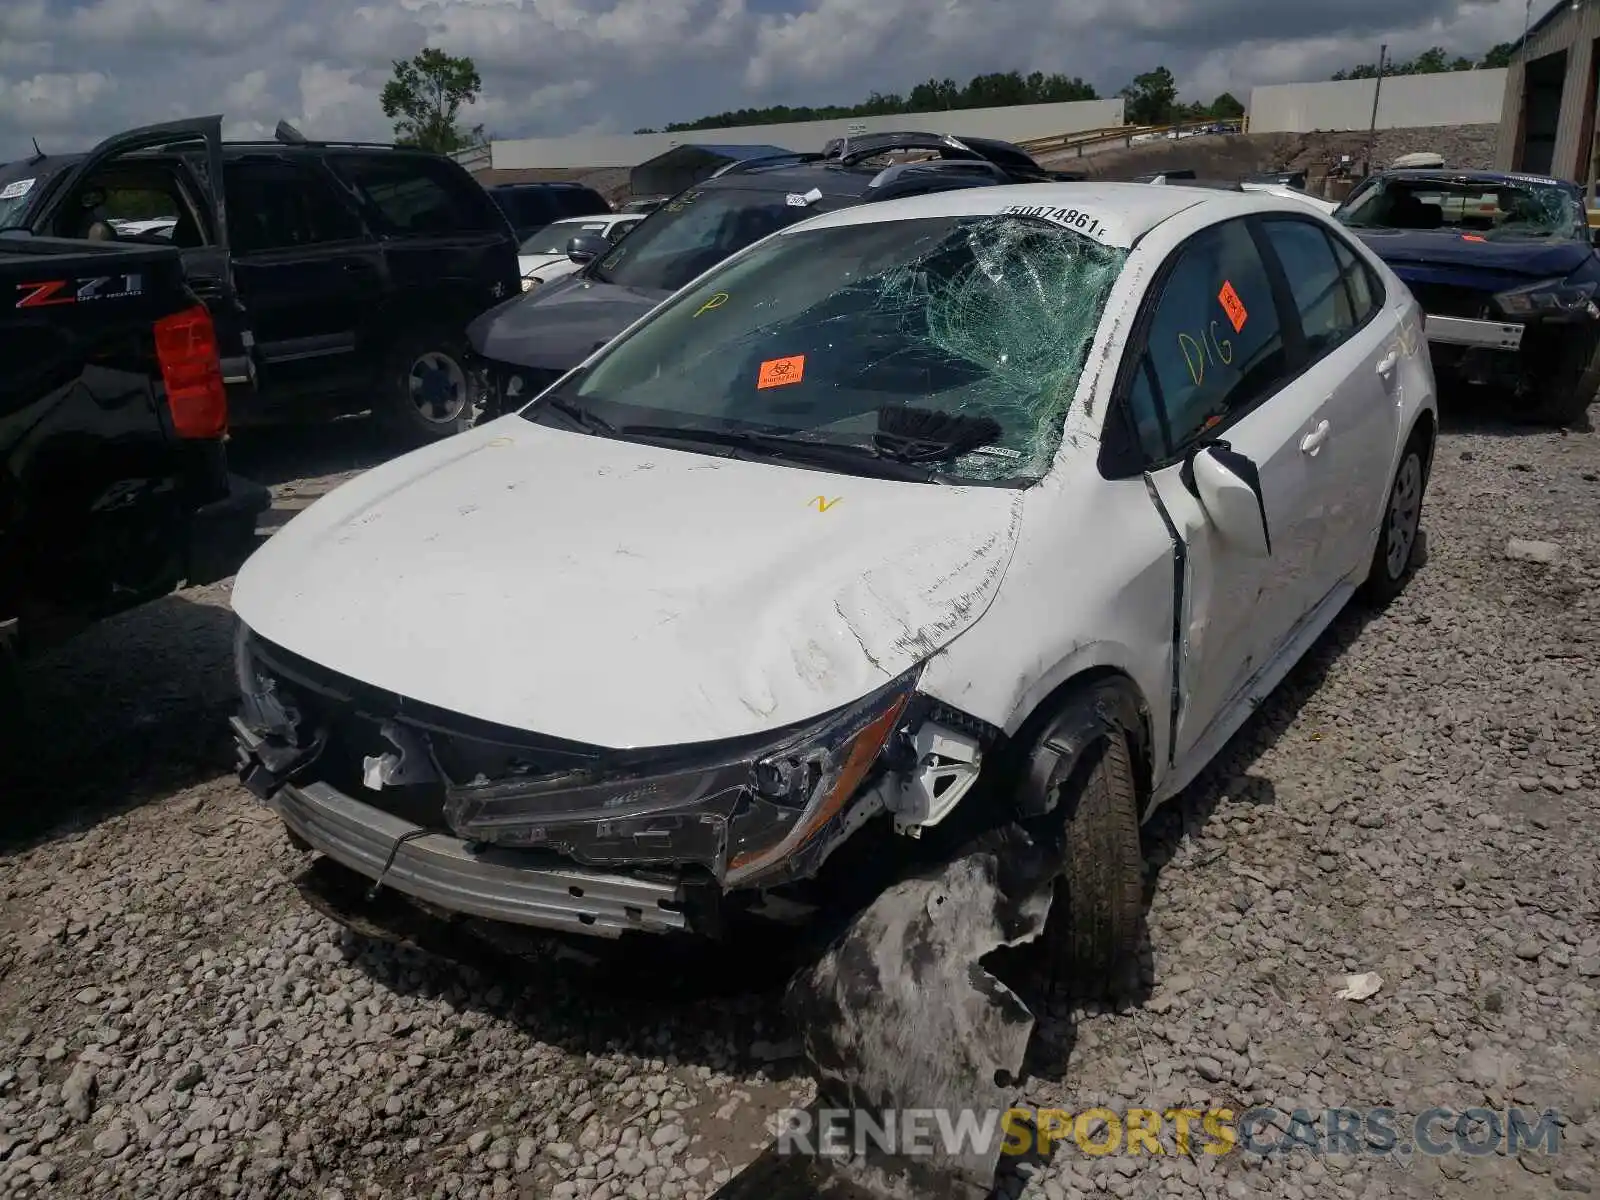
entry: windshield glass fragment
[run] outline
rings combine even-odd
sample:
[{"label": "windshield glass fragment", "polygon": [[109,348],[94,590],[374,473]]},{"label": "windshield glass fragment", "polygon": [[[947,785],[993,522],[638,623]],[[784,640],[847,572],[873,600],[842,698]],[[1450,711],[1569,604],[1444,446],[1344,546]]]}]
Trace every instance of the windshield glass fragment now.
[{"label": "windshield glass fragment", "polygon": [[1410,230],[1443,230],[1490,239],[1529,238],[1587,240],[1587,217],[1574,194],[1568,188],[1526,180],[1508,182],[1439,178],[1392,178],[1379,180],[1373,187],[1354,198],[1337,216],[1351,228]]},{"label": "windshield glass fragment", "polygon": [[936,438],[939,430],[982,423],[993,432],[975,447],[956,439],[944,473],[973,481],[1036,480],[1045,473],[1057,449],[1106,300],[1128,254],[1055,224],[1022,215],[906,219],[803,231],[773,239],[675,297],[561,389],[565,399],[601,417],[626,436],[628,425],[782,436],[833,446],[872,447],[890,432],[920,427]]}]

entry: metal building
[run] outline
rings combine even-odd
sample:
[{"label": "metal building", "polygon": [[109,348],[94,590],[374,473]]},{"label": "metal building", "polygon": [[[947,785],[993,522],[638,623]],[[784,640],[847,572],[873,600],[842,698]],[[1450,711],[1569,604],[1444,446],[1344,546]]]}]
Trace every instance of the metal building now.
[{"label": "metal building", "polygon": [[1595,181],[1596,109],[1600,99],[1600,0],[1560,0],[1529,24],[1507,76],[1503,116],[1496,149],[1497,167],[1570,179],[1588,185]]}]

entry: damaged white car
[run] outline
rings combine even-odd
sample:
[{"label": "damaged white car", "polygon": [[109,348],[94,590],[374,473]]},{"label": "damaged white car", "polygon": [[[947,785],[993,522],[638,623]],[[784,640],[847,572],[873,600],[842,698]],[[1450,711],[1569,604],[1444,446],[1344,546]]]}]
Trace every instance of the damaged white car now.
[{"label": "damaged white car", "polygon": [[317,502],[265,545],[237,577],[240,777],[281,816],[295,841],[435,912],[587,934],[714,932],[731,912],[790,917],[825,899],[849,843],[926,848],[930,831],[1021,825],[1050,847],[1068,900],[1050,920],[1081,969],[1116,974],[1135,956],[1142,912],[1140,822],[1193,779],[1361,587],[1381,601],[1401,589],[1410,569],[1434,444],[1437,406],[1419,309],[1400,282],[1358,242],[1299,200],[1170,186],[1036,184],[958,190],[824,213],[761,241],[698,278],[514,414],[373,469]]}]

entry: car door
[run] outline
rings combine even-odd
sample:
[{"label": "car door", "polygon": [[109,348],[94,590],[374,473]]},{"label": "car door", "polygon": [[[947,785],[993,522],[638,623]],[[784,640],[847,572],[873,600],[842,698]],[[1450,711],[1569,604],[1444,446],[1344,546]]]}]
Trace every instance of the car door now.
[{"label": "car door", "polygon": [[[1179,546],[1182,572],[1178,628],[1179,698],[1173,749],[1176,764],[1193,755],[1212,729],[1237,708],[1249,685],[1285,644],[1307,613],[1301,581],[1312,569],[1327,528],[1315,501],[1321,464],[1300,447],[1315,423],[1316,397],[1294,378],[1303,344],[1291,301],[1245,218],[1209,226],[1191,237],[1171,255],[1147,298],[1118,388],[1131,438],[1138,445],[1147,482]],[[1192,460],[1201,447],[1224,446],[1253,464],[1270,542],[1265,554],[1221,532],[1200,503]]]},{"label": "car door", "polygon": [[1320,461],[1312,474],[1316,489],[1309,501],[1322,512],[1327,532],[1322,552],[1313,558],[1302,603],[1313,605],[1332,592],[1369,559],[1376,516],[1372,501],[1385,495],[1401,414],[1396,398],[1400,323],[1372,294],[1373,275],[1344,247],[1344,262],[1336,253],[1335,234],[1315,219],[1286,215],[1263,218],[1261,226],[1289,285],[1304,336],[1306,358],[1297,384],[1316,406],[1307,454]]},{"label": "car door", "polygon": [[363,315],[379,307],[385,293],[386,266],[380,249],[367,232],[352,202],[344,200],[317,163],[290,155],[254,154],[229,160],[225,167],[226,192],[233,219],[233,269],[239,296],[252,317],[262,398],[268,404],[346,390],[364,380],[365,365],[361,345]]},{"label": "car door", "polygon": [[249,350],[251,335],[248,317],[239,301],[231,270],[227,213],[223,188],[221,115],[215,115],[140,127],[114,136],[99,143],[57,183],[48,200],[34,215],[29,224],[34,233],[48,233],[69,204],[75,203],[82,188],[109,163],[124,156],[161,149],[184,153],[195,166],[195,181],[210,224],[209,236],[200,238],[201,244],[184,248],[183,261],[188,284],[210,311],[218,339],[224,377],[230,385],[247,385],[253,380],[253,363]]}]

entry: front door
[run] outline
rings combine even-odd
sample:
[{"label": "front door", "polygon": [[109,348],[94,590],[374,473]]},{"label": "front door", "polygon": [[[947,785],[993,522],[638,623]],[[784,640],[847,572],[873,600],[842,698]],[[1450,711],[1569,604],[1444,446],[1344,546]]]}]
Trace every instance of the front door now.
[{"label": "front door", "polygon": [[[1327,535],[1326,513],[1315,503],[1324,464],[1303,449],[1321,398],[1293,377],[1302,352],[1299,330],[1248,224],[1241,218],[1206,228],[1179,248],[1147,314],[1131,387],[1125,396],[1147,464],[1147,476],[1182,548],[1184,566],[1180,616],[1179,714],[1173,744],[1175,762],[1183,761],[1288,638],[1307,610],[1305,583]],[[1198,447],[1221,442],[1248,458],[1257,468],[1271,550],[1265,557],[1228,541],[1210,521],[1197,499],[1189,459]]]},{"label": "front door", "polygon": [[[140,154],[165,162],[177,189],[194,188],[196,212],[179,212],[173,239],[183,248],[184,269],[190,287],[209,309],[216,329],[224,377],[231,384],[248,384],[253,376],[249,322],[235,289],[230,265],[227,209],[222,186],[222,116],[216,115],[141,127],[110,137],[91,150],[77,166],[67,173],[29,223],[34,233],[83,236],[76,226],[86,193],[107,169],[138,165]],[[181,166],[185,159],[194,167],[192,179]]]}]

